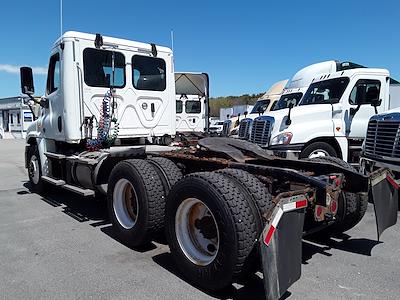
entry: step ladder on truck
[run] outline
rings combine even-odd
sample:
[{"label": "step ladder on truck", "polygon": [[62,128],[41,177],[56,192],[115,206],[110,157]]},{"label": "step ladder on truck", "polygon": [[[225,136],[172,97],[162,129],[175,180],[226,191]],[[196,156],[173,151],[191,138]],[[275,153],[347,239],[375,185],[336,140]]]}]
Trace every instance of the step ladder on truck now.
[{"label": "step ladder on truck", "polygon": [[[361,175],[341,160],[292,160],[270,156],[258,146],[243,140],[218,137],[200,139],[196,147],[187,147],[161,152],[152,152],[137,146],[138,138],[155,138],[175,132],[175,91],[172,52],[167,48],[108,37],[67,31],[55,44],[50,59],[47,92],[39,102],[42,108],[41,114],[27,131],[26,164],[32,188],[40,192],[49,184],[91,198],[97,193],[106,193],[110,219],[120,239],[132,246],[138,246],[146,243],[165,230],[172,255],[183,275],[200,288],[211,291],[219,290],[255,271],[261,258],[267,299],[278,299],[301,275],[301,237],[306,234],[324,230],[326,235],[342,232],[356,225],[364,214],[369,191],[385,186],[384,192],[374,196],[373,202],[383,203],[398,193],[391,185],[391,173],[386,169],[379,169],[369,176]],[[21,71],[21,91],[33,99],[34,88],[31,68],[23,67]],[[347,204],[356,201],[360,209],[349,214]]]}]

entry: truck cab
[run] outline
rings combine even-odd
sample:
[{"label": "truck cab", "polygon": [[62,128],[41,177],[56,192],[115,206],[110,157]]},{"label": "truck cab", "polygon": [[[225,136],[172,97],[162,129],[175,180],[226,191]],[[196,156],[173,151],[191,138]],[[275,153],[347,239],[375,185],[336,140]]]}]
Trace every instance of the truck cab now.
[{"label": "truck cab", "polygon": [[390,93],[389,110],[373,116],[369,119],[365,140],[363,144],[362,152],[360,160],[360,170],[365,173],[372,173],[382,166],[390,169],[394,172],[396,179],[400,179],[400,148],[398,136],[400,133],[400,82],[390,78]]},{"label": "truck cab", "polygon": [[176,72],[175,75],[176,99],[176,132],[185,134],[190,133],[202,133],[208,131],[209,127],[209,76],[205,73]]},{"label": "truck cab", "polygon": [[[48,158],[43,153],[50,151],[55,153],[86,150],[88,141],[100,138],[98,128],[106,126],[105,130],[110,139],[117,139],[121,143],[135,144],[148,139],[152,141],[160,140],[166,136],[174,136],[176,132],[175,107],[175,78],[172,52],[169,48],[134,41],[78,32],[66,32],[54,44],[51,50],[48,71],[48,75],[45,95],[40,99],[41,112],[36,121],[28,128],[26,139],[28,146],[36,147],[44,176],[48,169],[47,164]],[[32,80],[22,80],[30,74],[25,72],[21,78],[22,91],[32,96],[34,89]]]},{"label": "truck cab", "polygon": [[271,118],[269,149],[273,150],[275,154],[284,157],[299,158],[311,158],[319,156],[334,156],[353,163],[357,163],[365,134],[369,118],[375,114],[375,109],[371,104],[379,102],[378,112],[383,112],[389,108],[389,98],[390,76],[389,71],[385,69],[365,68],[344,69],[333,73],[318,76],[314,79],[300,103],[297,107],[281,110],[270,116]]},{"label": "truck cab", "polygon": [[[307,90],[314,77],[321,74],[334,72],[341,63],[335,60],[331,60],[313,64],[303,68],[297,72],[295,74],[290,80],[285,87],[280,98],[271,110],[258,119],[261,122],[269,122],[270,118],[274,115],[276,111],[287,108],[297,106],[300,102],[304,94]],[[246,124],[243,120],[243,127],[242,132],[246,133],[241,136],[241,138],[246,138],[255,143],[265,146],[269,143],[269,137],[266,133],[262,135],[256,134],[250,140],[253,119],[250,120],[246,120]]]},{"label": "truck cab", "polygon": [[[224,127],[223,131],[224,135],[229,135],[235,137],[243,138],[246,136],[247,128],[245,131],[244,129],[253,119],[271,110],[275,106],[281,95],[288,81],[289,80],[282,80],[273,84],[256,102],[253,108],[249,114],[245,113],[242,117],[242,120],[240,115],[229,119],[224,122]],[[241,130],[240,128],[240,124],[244,123]]]}]

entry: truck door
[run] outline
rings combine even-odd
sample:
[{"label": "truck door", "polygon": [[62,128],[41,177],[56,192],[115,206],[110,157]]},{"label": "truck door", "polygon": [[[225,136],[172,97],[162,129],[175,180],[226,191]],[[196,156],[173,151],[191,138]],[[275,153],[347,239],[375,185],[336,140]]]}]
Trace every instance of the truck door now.
[{"label": "truck door", "polygon": [[47,99],[48,103],[48,108],[46,108],[47,112],[44,117],[43,122],[43,129],[46,133],[46,137],[57,140],[61,140],[61,141],[65,139],[64,124],[64,120],[66,116],[64,116],[64,110],[63,93],[61,83],[61,61],[60,52],[56,51],[50,58],[46,88],[45,98]]},{"label": "truck door", "polygon": [[[365,138],[368,122],[371,116],[375,115],[375,110],[373,106],[371,106],[371,101],[377,98],[380,99],[384,99],[385,94],[386,80],[380,76],[368,76],[368,78],[363,78],[358,76],[352,81],[354,84],[348,98],[347,109],[344,110],[343,118],[345,129],[345,133],[348,138],[357,139],[361,139]],[[378,107],[378,113],[383,112],[384,108],[384,104],[380,107]]]}]

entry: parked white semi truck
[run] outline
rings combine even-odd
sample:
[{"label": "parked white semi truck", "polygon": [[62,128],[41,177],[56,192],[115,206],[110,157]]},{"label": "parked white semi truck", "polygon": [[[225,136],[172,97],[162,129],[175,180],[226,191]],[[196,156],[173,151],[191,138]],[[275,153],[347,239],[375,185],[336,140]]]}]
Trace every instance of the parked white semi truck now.
[{"label": "parked white semi truck", "polygon": [[[296,106],[298,105],[314,78],[319,75],[328,73],[335,72],[339,63],[338,61],[331,60],[310,65],[300,70],[289,80],[282,93],[280,98],[270,110],[265,112],[263,115],[268,116],[274,115],[274,111]],[[252,115],[254,117],[243,119],[241,122],[239,132],[239,138],[244,139],[249,139],[251,135],[251,130],[253,121],[257,116]],[[266,143],[267,136],[263,135],[262,134],[261,139],[255,139],[251,141],[261,145]]]},{"label": "parked white semi truck", "polygon": [[383,102],[377,110],[384,111],[391,107],[389,92],[392,81],[388,71],[384,69],[362,68],[346,63],[346,65],[338,65],[338,72],[322,75],[315,78],[298,106],[273,112],[262,119],[257,119],[253,125],[254,134],[251,139],[262,146],[274,151],[274,154],[284,157],[297,158],[309,158],[321,156],[330,156],[339,157],[346,161],[357,163],[369,118],[376,112],[370,104],[379,101]]},{"label": "parked white semi truck", "polygon": [[271,110],[275,106],[281,95],[288,81],[287,78],[286,80],[282,80],[275,83],[257,100],[249,115],[246,111],[246,113],[242,115],[236,116],[224,121],[224,125],[222,135],[227,136],[237,137],[239,133],[239,127],[241,120],[249,118],[254,118],[263,114]]},{"label": "parked white semi truck", "polygon": [[[56,42],[51,52],[46,94],[39,102],[42,108],[40,116],[28,130],[26,141],[26,165],[31,186],[38,191],[44,191],[46,183],[90,198],[97,192],[106,192],[109,216],[118,238],[128,245],[135,246],[146,244],[161,233],[165,231],[171,253],[182,274],[195,285],[206,290],[219,290],[257,270],[261,256],[267,300],[280,298],[292,284],[301,277],[301,238],[305,234],[321,231],[327,236],[345,231],[356,225],[364,215],[369,192],[385,188],[391,184],[392,176],[387,169],[379,169],[369,177],[358,173],[343,161],[334,159],[290,160],[270,156],[257,145],[239,139],[223,138],[205,138],[198,141],[197,147],[184,147],[175,151],[150,152],[136,143],[136,138],[157,138],[176,133],[176,100],[172,53],[169,49],[153,45],[68,31]],[[34,88],[31,68],[23,67],[21,71],[21,91],[33,98]],[[372,200],[384,206],[392,195],[387,189]],[[387,208],[377,214],[377,222],[382,230],[388,227],[381,217],[394,213]],[[117,141],[130,147],[113,145]]]},{"label": "parked white semi truck", "polygon": [[209,76],[205,73],[201,73],[177,72],[175,75],[176,101],[176,131],[183,134],[194,133],[203,133],[208,131],[209,127]]}]

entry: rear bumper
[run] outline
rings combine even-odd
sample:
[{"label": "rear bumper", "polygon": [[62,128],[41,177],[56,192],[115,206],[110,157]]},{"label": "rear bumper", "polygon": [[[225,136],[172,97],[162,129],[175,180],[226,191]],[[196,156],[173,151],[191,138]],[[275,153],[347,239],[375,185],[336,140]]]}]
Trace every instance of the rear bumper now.
[{"label": "rear bumper", "polygon": [[302,150],[304,146],[304,144],[291,144],[287,145],[277,145],[271,146],[267,149],[272,151],[274,155],[282,158],[293,159],[298,159]]}]

